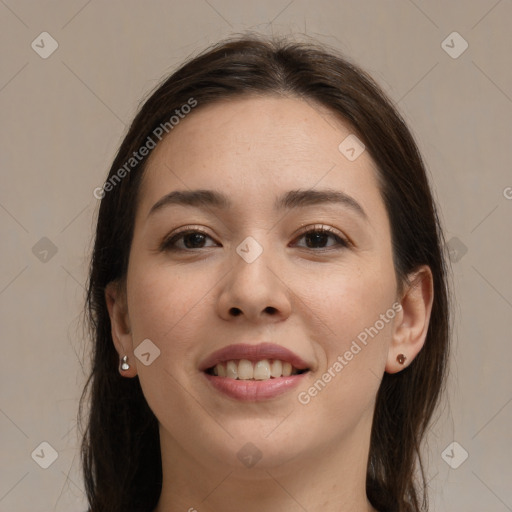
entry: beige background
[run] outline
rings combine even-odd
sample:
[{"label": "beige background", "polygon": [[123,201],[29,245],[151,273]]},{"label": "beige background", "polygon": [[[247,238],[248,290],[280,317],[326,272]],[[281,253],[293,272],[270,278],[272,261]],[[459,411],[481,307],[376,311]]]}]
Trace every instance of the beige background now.
[{"label": "beige background", "polygon": [[[0,0],[0,82],[1,148],[0,229],[2,245],[0,280],[1,333],[0,382],[0,511],[84,511],[85,504],[78,460],[75,421],[78,397],[84,383],[83,356],[87,349],[79,324],[93,224],[98,202],[93,196],[94,188],[101,185],[128,124],[144,94],[186,57],[224,36],[249,29],[265,33],[303,33],[337,47],[368,70],[393,98],[411,126],[429,168],[453,256],[453,273],[456,299],[452,369],[449,387],[450,400],[429,439],[429,472],[433,511],[512,511],[512,377],[511,320],[512,314],[511,230],[512,194],[511,154],[512,112],[511,30],[512,4],[511,0],[402,1],[267,0],[255,2],[229,0],[153,1],[28,1]],[[43,60],[30,45],[45,30],[60,46],[51,56]],[[455,470],[440,455],[455,439],[460,445],[447,460],[460,460],[465,449],[470,457]],[[59,455],[47,470],[34,462],[49,461],[50,449],[34,450],[45,440]],[[449,35],[456,30],[470,46],[456,59],[443,50],[458,52],[463,42]]]}]

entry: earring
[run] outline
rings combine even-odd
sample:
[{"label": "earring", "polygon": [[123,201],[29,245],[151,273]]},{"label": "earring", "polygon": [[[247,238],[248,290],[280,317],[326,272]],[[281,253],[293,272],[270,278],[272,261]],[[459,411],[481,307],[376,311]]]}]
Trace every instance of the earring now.
[{"label": "earring", "polygon": [[122,357],[120,364],[120,368],[122,371],[126,371],[130,369],[130,366],[127,361],[128,361],[128,355],[127,357],[126,355]]},{"label": "earring", "polygon": [[407,358],[406,357],[404,354],[399,354],[396,359],[398,363],[403,365],[405,362]]}]

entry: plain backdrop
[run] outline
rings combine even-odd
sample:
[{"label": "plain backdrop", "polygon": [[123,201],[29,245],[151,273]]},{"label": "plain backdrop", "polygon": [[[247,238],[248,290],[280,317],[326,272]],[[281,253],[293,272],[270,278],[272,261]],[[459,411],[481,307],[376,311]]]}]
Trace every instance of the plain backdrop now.
[{"label": "plain backdrop", "polygon": [[98,201],[92,191],[102,184],[120,142],[143,97],[181,62],[224,36],[249,30],[267,34],[293,34],[333,45],[369,72],[392,98],[410,126],[424,156],[440,208],[452,261],[455,297],[453,353],[448,391],[449,398],[428,438],[428,464],[432,510],[452,512],[511,511],[512,351],[512,255],[511,232],[512,201],[511,142],[512,127],[511,0],[368,0],[265,0],[257,2],[226,0],[154,1],[58,0],[50,1],[0,0],[0,87],[1,143],[0,230],[3,254],[0,275],[1,344],[0,359],[0,512],[84,511],[85,505],[79,462],[76,416],[78,400],[85,381],[89,345],[81,330],[80,316]]}]

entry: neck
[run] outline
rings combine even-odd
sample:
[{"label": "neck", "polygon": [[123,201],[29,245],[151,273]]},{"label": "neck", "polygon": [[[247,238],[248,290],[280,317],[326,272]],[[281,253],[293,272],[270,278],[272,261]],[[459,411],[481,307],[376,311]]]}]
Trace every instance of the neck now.
[{"label": "neck", "polygon": [[221,510],[225,512],[260,512],[264,510],[270,512],[290,512],[300,510],[311,512],[376,512],[367,500],[365,486],[371,423],[367,425],[361,425],[335,449],[329,446],[320,451],[267,467],[256,465],[251,468],[234,467],[217,463],[210,465],[203,460],[195,460],[179,446],[173,438],[160,427],[163,476],[162,492],[155,512],[215,512]]}]

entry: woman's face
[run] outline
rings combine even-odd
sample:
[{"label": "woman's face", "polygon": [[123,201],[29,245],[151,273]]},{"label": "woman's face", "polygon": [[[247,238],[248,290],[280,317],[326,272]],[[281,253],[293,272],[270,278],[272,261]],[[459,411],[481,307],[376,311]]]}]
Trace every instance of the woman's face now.
[{"label": "woman's face", "polygon": [[[376,395],[386,364],[397,313],[397,285],[393,266],[390,225],[378,188],[375,165],[367,152],[348,138],[352,131],[323,107],[297,99],[267,96],[229,100],[195,109],[152,151],[141,187],[126,284],[129,347],[124,346],[139,377],[146,399],[159,420],[163,443],[192,460],[244,468],[260,457],[258,468],[272,468],[297,457],[310,458],[344,449],[362,450],[359,440],[368,440]],[[210,192],[194,200],[161,199],[178,190],[185,198],[197,190]],[[306,371],[295,376],[269,377],[269,371],[281,376],[290,366]],[[221,195],[224,201],[210,200]]]}]

